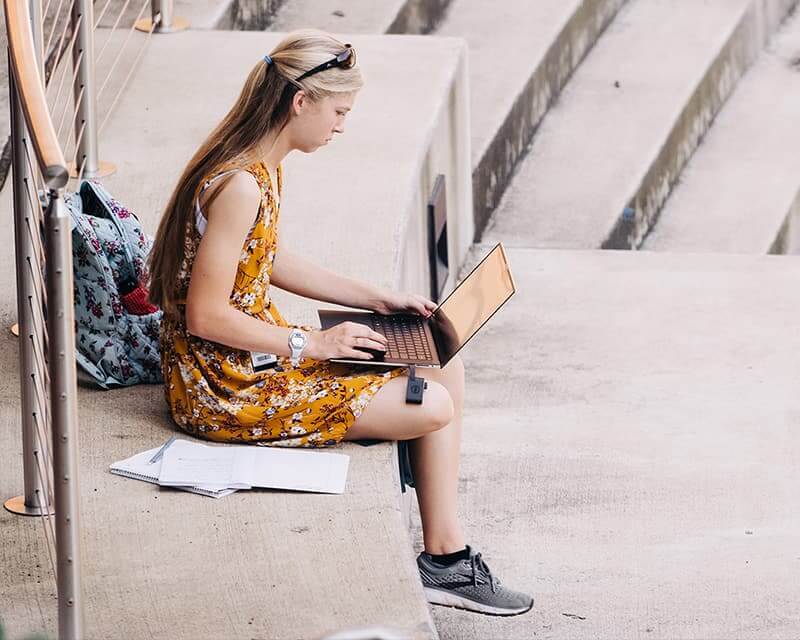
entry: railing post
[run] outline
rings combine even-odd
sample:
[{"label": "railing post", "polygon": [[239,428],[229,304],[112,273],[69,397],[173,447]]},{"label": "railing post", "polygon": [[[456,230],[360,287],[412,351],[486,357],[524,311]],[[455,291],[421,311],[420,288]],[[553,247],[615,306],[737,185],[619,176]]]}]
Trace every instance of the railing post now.
[{"label": "railing post", "polygon": [[54,501],[56,508],[56,539],[59,640],[81,640],[83,636],[82,601],[80,571],[77,410],[76,398],[77,390],[73,298],[73,277],[71,251],[71,228],[69,215],[61,193],[53,190],[46,216],[47,280],[50,394],[53,446]]},{"label": "railing post", "polygon": [[156,33],[173,33],[185,30],[189,27],[188,21],[182,17],[177,17],[173,15],[173,0],[151,0],[151,18],[137,21],[135,26],[137,30],[147,32],[152,30]]},{"label": "railing post", "polygon": [[27,168],[25,145],[30,143],[13,71],[9,68],[9,80],[12,141],[13,195],[17,295],[17,313],[20,333],[19,348],[22,421],[22,440],[24,495],[12,498],[5,502],[6,510],[23,515],[45,515],[52,512],[47,496],[46,479],[37,472],[37,459],[42,463],[40,469],[47,472],[47,443],[41,441],[35,424],[36,416],[45,424],[47,417],[41,414],[36,401],[36,387],[40,384],[40,395],[45,393],[42,377],[43,371],[37,373],[34,341],[38,330],[34,322],[33,311],[37,298],[34,289],[37,285],[34,275],[38,261],[34,256],[35,248],[30,233],[39,233],[39,217],[29,207],[29,184],[32,179]]},{"label": "railing post", "polygon": [[70,167],[72,176],[76,177],[80,175],[87,178],[105,177],[115,171],[113,165],[100,162],[98,150],[98,131],[94,53],[94,16],[92,0],[74,0],[71,14],[72,28],[77,31],[72,52],[75,75],[73,89],[75,104],[75,139],[77,143],[74,162]]}]

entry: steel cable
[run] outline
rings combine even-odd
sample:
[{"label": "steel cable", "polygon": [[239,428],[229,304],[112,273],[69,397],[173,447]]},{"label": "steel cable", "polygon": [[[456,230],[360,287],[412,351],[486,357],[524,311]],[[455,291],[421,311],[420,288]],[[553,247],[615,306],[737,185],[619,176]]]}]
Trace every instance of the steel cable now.
[{"label": "steel cable", "polygon": [[[140,19],[151,0],[145,0],[142,5],[137,15],[133,25],[129,28],[126,39],[120,48],[111,66],[96,95],[98,100],[102,94],[117,65],[135,30],[136,21]],[[101,58],[99,54],[94,62],[97,64]],[[110,36],[107,41],[110,41]]]},{"label": "steel cable", "polygon": [[[52,82],[52,76],[54,72],[54,68],[64,57],[64,53],[73,46],[78,29],[74,29],[70,38],[70,42],[68,47],[64,47],[64,39],[68,30],[73,27],[71,18],[66,21],[65,26],[59,39],[59,43],[55,51],[55,60],[52,64],[50,76],[45,79],[46,89]],[[45,67],[47,66],[47,62],[50,58],[51,54],[48,49],[44,54],[45,56]],[[71,16],[75,0],[71,0],[69,12]],[[76,24],[80,25],[83,19],[81,15]]]},{"label": "steel cable", "polygon": [[[59,101],[67,73],[67,69],[70,65],[67,61],[63,65],[63,69],[61,72],[61,79],[59,80],[57,93],[55,98],[52,102],[50,109],[51,114],[54,113]],[[69,50],[74,46],[75,40],[78,34],[78,29],[75,29],[70,39],[68,46]],[[77,65],[72,64],[73,71],[72,73],[73,87],[76,74]],[[83,52],[80,53],[78,61],[82,60]],[[61,60],[65,60],[69,61],[69,58],[62,56]],[[49,88],[52,83],[51,81],[46,88]],[[67,99],[64,101],[69,105],[69,100]],[[82,16],[78,23],[79,25],[82,20]]]},{"label": "steel cable", "polygon": [[96,31],[105,14],[105,13],[110,5],[111,1],[112,0],[107,0],[105,5],[102,10],[93,27]]},{"label": "steel cable", "polygon": [[98,129],[98,137],[103,130],[112,112],[123,92],[127,86],[145,51],[155,29],[160,19],[161,14],[159,12],[153,19],[150,29],[147,34],[145,42],[142,45],[136,58],[132,64],[120,88],[107,111],[105,116]]},{"label": "steel cable", "polygon": [[[59,0],[58,6],[55,13],[55,16],[52,27],[45,46],[43,50],[43,55],[46,55],[50,48],[53,36],[54,35],[59,21],[61,9],[64,0]],[[64,31],[69,27],[70,20],[68,18],[65,22]],[[43,12],[42,19],[44,20],[47,14]],[[70,4],[70,10],[74,1],[74,0]]]},{"label": "steel cable", "polygon": [[101,59],[117,28],[121,19],[127,8],[130,3],[130,0],[126,0],[120,11],[120,12],[117,18],[109,32],[108,36],[102,47],[100,51],[96,56],[96,61]]},{"label": "steel cable", "polygon": [[[73,110],[70,119],[73,123],[77,113],[77,109],[69,99],[65,99],[65,103],[57,131],[56,136],[59,140],[60,139],[62,128],[66,120],[66,114],[69,106],[73,105]],[[76,101],[79,106],[82,101],[85,90],[85,87],[82,87]],[[64,147],[66,148],[67,144],[69,141],[69,133],[65,142]],[[79,63],[84,53],[81,53],[78,61]]]}]

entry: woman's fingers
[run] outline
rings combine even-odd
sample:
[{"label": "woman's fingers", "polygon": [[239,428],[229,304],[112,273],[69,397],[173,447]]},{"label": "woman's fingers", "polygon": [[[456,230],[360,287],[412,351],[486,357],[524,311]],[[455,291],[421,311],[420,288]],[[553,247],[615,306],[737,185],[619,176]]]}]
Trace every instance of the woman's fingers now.
[{"label": "woman's fingers", "polygon": [[355,337],[353,343],[353,347],[359,347],[372,349],[377,350],[385,351],[386,349],[385,345],[381,342],[379,342],[370,338],[362,337]]},{"label": "woman's fingers", "polygon": [[421,295],[413,295],[411,297],[413,310],[419,314],[427,317],[438,305]]},{"label": "woman's fingers", "polygon": [[364,325],[357,323],[350,322],[346,323],[345,334],[350,337],[370,339],[383,345],[387,344],[386,338],[381,334]]}]

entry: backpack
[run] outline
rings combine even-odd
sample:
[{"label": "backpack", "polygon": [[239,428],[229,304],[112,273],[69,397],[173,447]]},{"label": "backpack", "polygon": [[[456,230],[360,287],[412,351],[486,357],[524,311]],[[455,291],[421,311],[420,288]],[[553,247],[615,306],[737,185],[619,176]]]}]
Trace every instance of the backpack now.
[{"label": "backpack", "polygon": [[156,383],[162,381],[159,347],[159,334],[162,311],[147,302],[146,291],[142,285],[146,274],[145,262],[153,241],[145,235],[136,216],[121,205],[98,183],[84,179],[76,193],[68,193],[65,199],[71,215],[76,345],[76,361],[90,381],[105,389],[139,383]]}]

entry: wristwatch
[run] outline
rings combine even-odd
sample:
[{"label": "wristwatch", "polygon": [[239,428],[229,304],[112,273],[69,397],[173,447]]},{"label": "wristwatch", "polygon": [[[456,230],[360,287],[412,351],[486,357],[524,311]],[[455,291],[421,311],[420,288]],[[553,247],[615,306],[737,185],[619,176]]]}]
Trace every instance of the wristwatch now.
[{"label": "wristwatch", "polygon": [[288,342],[291,352],[290,358],[292,366],[296,367],[299,363],[300,356],[307,343],[308,339],[305,333],[296,328],[291,330],[289,335]]}]

